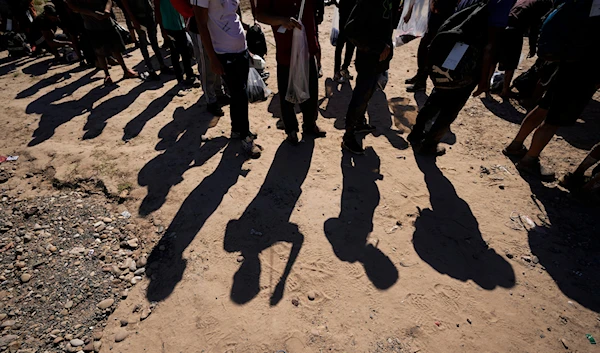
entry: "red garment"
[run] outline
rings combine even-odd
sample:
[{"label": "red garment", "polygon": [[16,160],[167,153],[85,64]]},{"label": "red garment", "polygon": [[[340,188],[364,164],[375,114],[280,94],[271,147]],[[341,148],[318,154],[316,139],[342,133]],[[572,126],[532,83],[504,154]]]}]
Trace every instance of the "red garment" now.
[{"label": "red garment", "polygon": [[194,16],[194,13],[192,5],[191,5],[189,0],[170,0],[170,1],[172,5],[186,20]]},{"label": "red garment", "polygon": [[[302,0],[257,0],[257,12],[263,12],[273,16],[290,17],[298,18]],[[318,53],[319,47],[315,17],[315,0],[306,0],[304,12],[301,21],[305,28],[308,42],[309,52],[313,57]],[[284,34],[277,32],[280,27],[272,26],[273,31],[276,43],[276,49],[277,53],[276,58],[278,65],[290,66],[293,31],[288,29]]]}]

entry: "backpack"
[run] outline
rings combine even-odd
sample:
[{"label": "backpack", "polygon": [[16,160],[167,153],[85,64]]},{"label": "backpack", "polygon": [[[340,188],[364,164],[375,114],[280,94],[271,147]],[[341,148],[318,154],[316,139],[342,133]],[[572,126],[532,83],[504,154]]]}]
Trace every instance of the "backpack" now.
[{"label": "backpack", "polygon": [[598,56],[599,49],[597,44],[600,37],[600,16],[590,17],[593,0],[567,0],[547,15],[542,24],[538,42],[538,57],[548,61],[577,61],[595,56]]},{"label": "backpack", "polygon": [[[430,77],[437,89],[459,89],[478,83],[481,73],[482,57],[484,49],[488,39],[487,34],[488,10],[487,3],[479,3],[465,8],[452,15],[441,27],[429,46],[428,60]],[[464,50],[462,56],[455,57],[458,61],[451,65],[449,56],[455,48]],[[461,43],[467,45],[466,50]]]},{"label": "backpack", "polygon": [[14,57],[21,57],[26,56],[31,54],[32,52],[31,46],[27,42],[26,37],[22,34],[10,31],[5,34],[5,38],[6,44],[9,54],[9,56]]},{"label": "backpack", "polygon": [[256,54],[263,57],[267,54],[267,46],[265,36],[260,25],[256,23],[248,29],[246,36],[247,43],[248,49],[252,54]]}]

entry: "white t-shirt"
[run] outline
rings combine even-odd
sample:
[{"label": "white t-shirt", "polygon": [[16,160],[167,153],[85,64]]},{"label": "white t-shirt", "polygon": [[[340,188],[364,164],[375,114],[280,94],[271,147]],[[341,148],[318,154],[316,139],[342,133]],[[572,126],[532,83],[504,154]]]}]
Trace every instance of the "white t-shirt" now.
[{"label": "white t-shirt", "polygon": [[236,12],[240,4],[240,0],[190,0],[191,5],[197,6],[208,9],[208,27],[211,37],[214,49],[217,54],[238,53],[245,51],[247,47],[245,35],[239,16]]}]

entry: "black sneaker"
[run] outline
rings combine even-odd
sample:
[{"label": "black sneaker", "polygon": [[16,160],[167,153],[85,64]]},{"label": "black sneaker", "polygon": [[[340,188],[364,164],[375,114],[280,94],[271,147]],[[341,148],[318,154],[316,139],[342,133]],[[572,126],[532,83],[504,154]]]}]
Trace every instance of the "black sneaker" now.
[{"label": "black sneaker", "polygon": [[542,181],[551,182],[555,180],[555,174],[552,170],[541,165],[539,158],[531,158],[525,157],[515,165],[518,170],[529,174],[538,178]]},{"label": "black sneaker", "polygon": [[409,85],[406,89],[407,92],[413,93],[423,91],[427,90],[426,89],[426,82],[422,81],[419,81],[410,86]]},{"label": "black sneaker", "polygon": [[245,138],[247,139],[242,140],[242,144],[243,150],[247,153],[250,158],[255,159],[260,158],[260,157],[262,153],[262,147],[254,142],[254,140],[249,137]]},{"label": "black sneaker", "polygon": [[505,156],[510,157],[516,157],[520,158],[524,157],[527,153],[528,151],[526,147],[522,145],[519,147],[514,147],[510,145],[507,146],[507,147],[502,150],[502,152]]},{"label": "black sneaker", "polygon": [[207,105],[207,111],[213,115],[217,117],[223,117],[225,114],[221,107],[216,103],[212,103]]},{"label": "black sneaker", "polygon": [[343,149],[345,149],[350,152],[357,155],[364,155],[365,151],[361,144],[357,141],[355,137],[345,136],[344,137],[341,145]]},{"label": "black sneaker", "polygon": [[316,137],[318,138],[322,138],[326,137],[327,133],[316,125],[308,126],[303,126],[303,133],[307,135],[311,135]]},{"label": "black sneaker", "polygon": [[376,131],[376,127],[370,124],[366,123],[362,123],[355,127],[355,132],[360,133],[370,133]]},{"label": "black sneaker", "polygon": [[176,74],[175,73],[174,70],[167,66],[163,66],[165,67],[161,67],[160,70],[161,74],[172,75]]},{"label": "black sneaker", "polygon": [[405,80],[405,84],[409,85],[413,85],[419,82],[422,82],[423,80],[423,75],[420,75],[418,72],[416,75],[411,78]]},{"label": "black sneaker", "polygon": [[160,81],[160,79],[159,75],[155,72],[149,72],[147,78],[150,81]]}]

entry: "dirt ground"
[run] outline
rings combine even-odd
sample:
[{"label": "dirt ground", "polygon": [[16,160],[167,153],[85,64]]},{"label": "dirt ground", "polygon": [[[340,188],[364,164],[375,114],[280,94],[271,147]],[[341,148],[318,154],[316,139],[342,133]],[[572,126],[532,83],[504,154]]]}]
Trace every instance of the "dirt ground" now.
[{"label": "dirt ground", "polygon": [[[285,133],[276,127],[279,110],[278,96],[250,106],[250,124],[265,152],[260,160],[245,160],[239,142],[229,141],[229,114],[219,120],[209,115],[201,103],[202,89],[179,93],[172,76],[156,84],[127,79],[107,88],[102,86],[102,73],[72,66],[50,65],[51,57],[8,61],[4,52],[0,64],[0,155],[21,155],[14,167],[35,172],[52,171],[50,180],[65,182],[93,179],[102,181],[110,193],[125,198],[123,207],[150,222],[143,241],[155,244],[148,260],[149,276],[133,288],[110,317],[103,336],[102,352],[476,352],[596,352],[585,334],[600,338],[600,273],[598,207],[583,204],[554,183],[546,184],[521,176],[500,150],[515,134],[526,111],[515,101],[503,102],[496,96],[470,99],[448,136],[449,152],[436,160],[415,156],[405,137],[427,95],[406,93],[403,81],[415,74],[418,40],[396,49],[387,89],[374,95],[367,114],[378,130],[365,138],[366,156],[353,157],[340,150],[344,117],[354,84],[339,86],[331,82],[334,48],[328,43],[332,11],[329,7],[321,31],[324,77],[320,82],[320,126],[329,132],[326,139],[307,140],[296,148],[284,142]],[[574,168],[598,140],[600,101],[598,93],[575,126],[562,129],[543,153],[543,160],[562,174]],[[23,198],[52,192],[52,183],[34,185],[26,178],[12,178],[0,187]],[[269,87],[276,92],[275,41],[267,28]],[[148,319],[119,329],[120,320],[134,317],[134,309],[156,303]],[[125,60],[130,66],[143,70],[142,55],[135,49]],[[115,343],[115,333],[122,329],[130,333],[124,341]],[[112,67],[113,79],[121,76],[120,68]],[[522,70],[533,62],[523,61]]]}]

